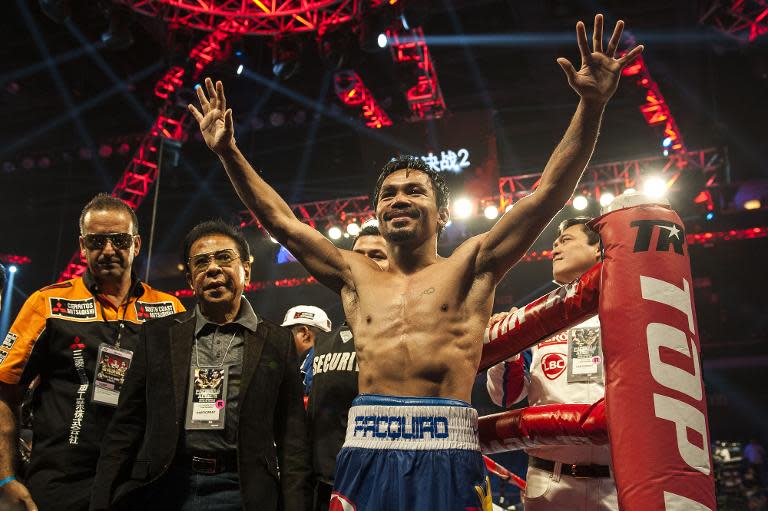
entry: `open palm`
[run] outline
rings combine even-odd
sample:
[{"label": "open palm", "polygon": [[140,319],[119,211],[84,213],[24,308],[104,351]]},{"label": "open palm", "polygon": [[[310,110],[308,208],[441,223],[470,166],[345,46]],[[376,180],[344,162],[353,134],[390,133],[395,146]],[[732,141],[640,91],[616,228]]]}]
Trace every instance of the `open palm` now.
[{"label": "open palm", "polygon": [[230,147],[234,140],[234,132],[232,116],[232,110],[226,108],[226,100],[222,83],[218,81],[215,86],[210,78],[205,78],[205,87],[208,93],[208,98],[202,86],[196,88],[197,95],[202,109],[202,113],[194,106],[190,104],[188,108],[198,123],[205,142],[209,148],[218,154]]},{"label": "open palm", "polygon": [[643,50],[643,46],[637,46],[618,59],[614,58],[624,27],[623,21],[618,21],[606,49],[603,49],[603,14],[598,14],[595,18],[593,37],[593,48],[590,52],[584,23],[579,21],[576,26],[577,40],[581,55],[581,67],[577,72],[571,62],[562,57],[557,60],[565,73],[569,84],[583,99],[603,103],[607,102],[617,89],[622,69],[635,59]]}]

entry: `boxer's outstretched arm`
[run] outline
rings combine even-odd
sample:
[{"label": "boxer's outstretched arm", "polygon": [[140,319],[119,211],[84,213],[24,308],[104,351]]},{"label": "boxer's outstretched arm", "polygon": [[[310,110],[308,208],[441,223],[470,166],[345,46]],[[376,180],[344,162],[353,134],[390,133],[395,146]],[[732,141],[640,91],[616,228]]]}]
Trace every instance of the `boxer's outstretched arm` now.
[{"label": "boxer's outstretched arm", "polygon": [[492,273],[497,283],[511,267],[522,257],[544,228],[565,204],[572,194],[593,152],[598,134],[604,107],[617,88],[622,69],[643,51],[643,46],[636,47],[620,58],[614,58],[624,25],[621,20],[617,24],[607,47],[603,51],[603,15],[596,15],[593,37],[593,52],[589,48],[584,23],[579,21],[576,26],[577,39],[582,61],[580,70],[576,71],[567,59],[561,58],[556,60],[565,73],[569,84],[581,97],[576,112],[563,138],[554,151],[545,167],[538,187],[533,193],[517,202],[481,240],[476,263],[476,274]]},{"label": "boxer's outstretched arm", "polygon": [[351,252],[340,250],[319,232],[298,220],[289,206],[276,191],[261,178],[238,149],[234,137],[232,110],[227,108],[222,82],[217,82],[215,86],[209,77],[205,81],[208,97],[201,86],[196,89],[202,113],[192,105],[187,106],[199,124],[204,139],[209,148],[218,155],[239,197],[250,211],[256,215],[266,230],[295,256],[318,281],[339,292],[345,285],[352,286],[351,273],[344,252],[353,257]]}]

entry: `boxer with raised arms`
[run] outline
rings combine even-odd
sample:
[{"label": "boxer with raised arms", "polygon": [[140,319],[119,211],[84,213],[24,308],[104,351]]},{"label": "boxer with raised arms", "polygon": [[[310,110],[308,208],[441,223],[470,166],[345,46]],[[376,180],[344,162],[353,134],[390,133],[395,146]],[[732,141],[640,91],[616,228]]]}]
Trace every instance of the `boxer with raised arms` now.
[{"label": "boxer with raised arms", "polygon": [[321,282],[341,295],[346,317],[355,334],[361,394],[350,409],[346,442],[339,456],[331,509],[426,509],[461,510],[492,506],[477,437],[477,413],[468,404],[482,350],[482,334],[491,313],[495,287],[570,197],[594,149],[604,108],[617,88],[622,69],[643,51],[642,45],[615,59],[624,23],[619,20],[605,50],[603,46],[603,16],[596,15],[591,51],[583,22],[576,23],[576,34],[582,62],[578,72],[566,58],[556,60],[581,100],[565,134],[548,161],[536,191],[521,200],[486,233],[468,239],[447,258],[437,256],[437,237],[449,220],[448,193],[441,176],[415,157],[396,158],[384,167],[372,198],[381,231],[387,242],[390,265],[386,271],[361,254],[339,249],[319,232],[297,219],[287,204],[253,169],[235,144],[232,111],[228,110],[222,83],[209,80],[197,90],[202,112],[190,105],[208,147],[218,155],[241,200],[258,217],[263,226]]}]

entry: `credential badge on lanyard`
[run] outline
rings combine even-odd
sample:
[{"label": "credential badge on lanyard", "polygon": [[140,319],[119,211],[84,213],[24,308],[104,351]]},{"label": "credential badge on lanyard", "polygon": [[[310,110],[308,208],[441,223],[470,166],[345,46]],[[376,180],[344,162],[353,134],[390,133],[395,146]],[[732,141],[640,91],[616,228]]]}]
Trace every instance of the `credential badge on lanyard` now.
[{"label": "credential badge on lanyard", "polygon": [[117,406],[120,392],[124,384],[126,374],[130,366],[134,352],[122,348],[105,343],[101,343],[98,350],[96,367],[94,375],[94,380],[92,402],[112,406]]},{"label": "credential badge on lanyard", "polygon": [[570,361],[568,368],[567,379],[568,383],[598,381],[602,380],[603,366],[603,360],[600,327],[583,327],[570,329],[568,333],[568,353]]}]

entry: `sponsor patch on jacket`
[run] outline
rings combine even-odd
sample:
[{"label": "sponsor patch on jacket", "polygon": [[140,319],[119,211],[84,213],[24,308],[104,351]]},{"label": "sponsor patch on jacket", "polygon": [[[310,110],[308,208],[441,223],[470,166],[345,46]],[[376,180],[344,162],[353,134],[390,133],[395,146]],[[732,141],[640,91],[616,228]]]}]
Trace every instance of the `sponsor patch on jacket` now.
[{"label": "sponsor patch on jacket", "polygon": [[81,300],[75,300],[51,297],[50,302],[51,315],[57,317],[83,319],[95,319],[97,316],[94,299],[90,298]]},{"label": "sponsor patch on jacket", "polygon": [[151,302],[153,303],[137,301],[135,303],[136,315],[137,319],[143,321],[165,317],[176,313],[176,312],[173,302],[169,301],[165,302]]},{"label": "sponsor patch on jacket", "polygon": [[8,332],[2,344],[0,347],[1,348],[5,350],[10,350],[13,346],[17,339],[17,334],[16,334],[12,332]]},{"label": "sponsor patch on jacket", "polygon": [[8,352],[4,350],[0,349],[0,365],[2,365],[8,355]]}]

